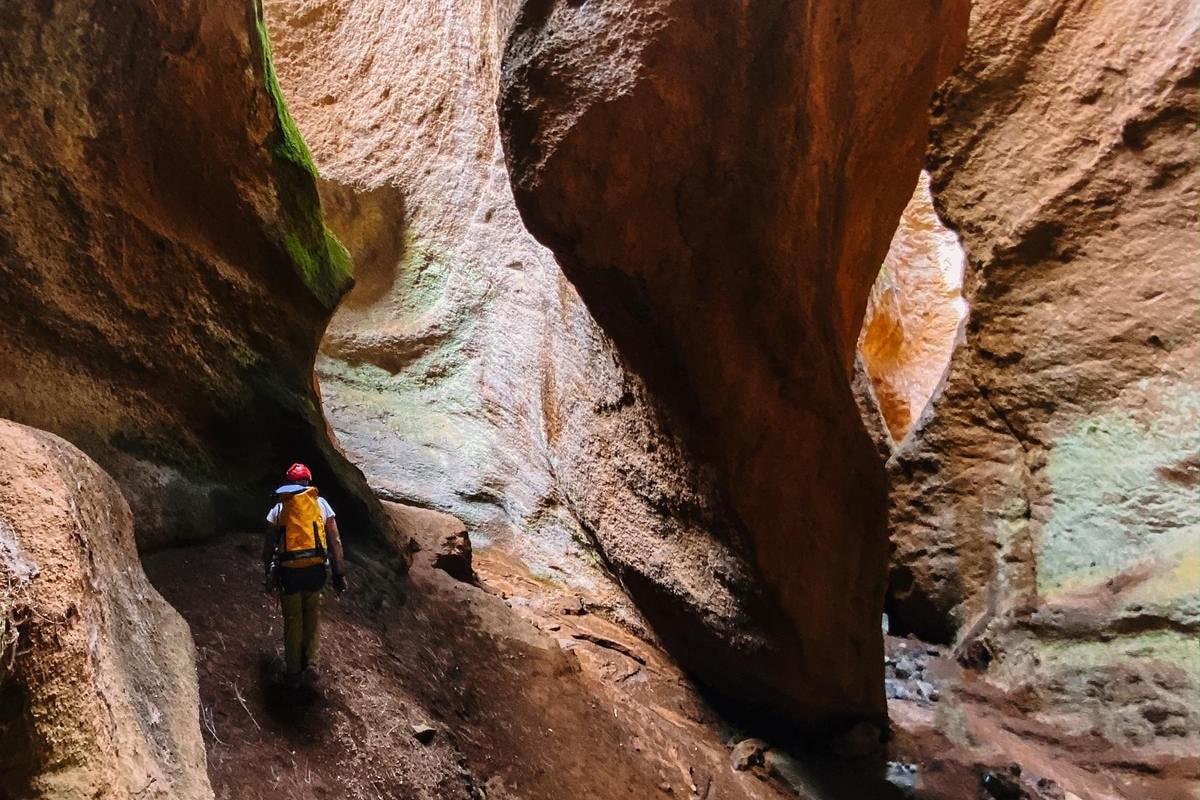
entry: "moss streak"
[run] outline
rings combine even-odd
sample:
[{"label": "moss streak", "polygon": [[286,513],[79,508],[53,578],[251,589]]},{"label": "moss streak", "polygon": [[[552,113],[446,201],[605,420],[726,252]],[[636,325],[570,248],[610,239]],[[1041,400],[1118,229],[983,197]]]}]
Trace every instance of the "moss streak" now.
[{"label": "moss streak", "polygon": [[255,0],[256,29],[266,87],[275,109],[276,125],[268,143],[275,167],[276,189],[285,217],[285,229],[279,238],[295,269],[314,296],[328,309],[333,309],[352,283],[352,268],[349,253],[325,225],[316,185],[317,173],[310,151],[289,112],[273,64],[273,57],[261,1]]}]

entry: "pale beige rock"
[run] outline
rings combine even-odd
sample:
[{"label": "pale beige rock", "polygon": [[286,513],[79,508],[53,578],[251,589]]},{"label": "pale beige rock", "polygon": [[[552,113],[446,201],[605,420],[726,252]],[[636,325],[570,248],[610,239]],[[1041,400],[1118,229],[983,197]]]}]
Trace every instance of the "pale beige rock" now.
[{"label": "pale beige rock", "polygon": [[936,203],[943,217],[960,232],[970,260],[967,282],[971,311],[964,343],[955,353],[945,392],[894,461],[892,519],[896,552],[889,606],[897,627],[931,636],[986,637],[1001,657],[988,674],[1039,710],[1041,718],[1119,748],[1128,763],[1165,764],[1200,753],[1200,664],[1194,652],[1200,625],[1200,300],[1200,147],[1196,147],[1200,106],[1200,6],[1171,0],[1132,4],[1077,4],[1059,1],[981,0],[974,5],[968,57],[936,101],[931,165]]},{"label": "pale beige rock", "polygon": [[199,724],[199,708],[194,647],[186,624],[147,581],[136,553],[131,512],[114,481],[77,449],[55,435],[0,420],[0,632],[3,655],[0,670],[0,795],[9,798],[41,797],[59,800],[202,800],[211,797]]},{"label": "pale beige rock", "polygon": [[956,59],[966,34],[966,2],[818,4],[623,0],[602,3],[524,2],[507,45],[501,78],[501,123],[517,202],[531,231],[552,248],[590,309],[659,399],[680,418],[679,435],[714,465],[714,484],[727,494],[764,590],[754,616],[773,621],[770,653],[735,645],[686,660],[701,678],[747,701],[816,725],[883,713],[879,624],[886,562],[885,487],[879,459],[862,427],[850,386],[856,344],[870,287],[917,178],[926,140],[928,98]]}]

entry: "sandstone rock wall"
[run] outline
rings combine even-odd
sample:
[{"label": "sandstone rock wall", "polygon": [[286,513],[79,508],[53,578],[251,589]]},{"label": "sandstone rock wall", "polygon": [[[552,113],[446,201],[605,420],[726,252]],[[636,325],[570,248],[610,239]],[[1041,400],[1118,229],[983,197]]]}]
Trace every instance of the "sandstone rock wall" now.
[{"label": "sandstone rock wall", "polygon": [[1198,177],[1200,173],[1200,7],[1190,1],[1113,4],[979,0],[973,10],[969,55],[936,101],[931,165],[935,199],[943,218],[959,231],[968,253],[969,326],[940,400],[894,461],[891,517],[897,550],[889,604],[893,620],[925,636],[985,642],[1004,657],[988,672],[1036,712],[1097,741],[1131,749],[1141,762],[1197,753],[1200,672],[1195,654],[1200,605],[1200,262]]},{"label": "sandstone rock wall", "polygon": [[[917,176],[926,139],[928,98],[958,57],[966,27],[967,3],[745,4],[659,0],[603,3],[524,2],[506,49],[501,82],[501,120],[516,199],[530,230],[553,249],[583,299],[650,387],[686,423],[689,446],[714,464],[765,581],[767,605],[783,614],[774,653],[741,650],[740,697],[810,721],[882,712],[879,618],[886,558],[884,475],[854,405],[849,380],[867,295]],[[716,681],[729,662],[711,662],[700,674]]]},{"label": "sandstone rock wall", "polygon": [[123,486],[134,509],[140,543],[151,546],[211,534],[225,526],[260,525],[263,506],[280,470],[293,460],[312,461],[319,481],[340,507],[349,534],[383,518],[357,471],[336,453],[326,432],[312,380],[313,359],[327,317],[351,279],[345,252],[324,228],[308,154],[281,101],[254,4],[195,0],[167,5],[141,0],[118,4],[73,0],[53,3],[6,3],[0,11],[0,112],[4,143],[0,161],[0,389],[0,415],[60,434],[101,462]]},{"label": "sandstone rock wall", "polygon": [[958,341],[966,311],[961,285],[966,258],[956,235],[941,223],[933,206],[928,174],[924,171],[903,214],[870,295],[859,341],[859,350],[892,439],[898,443],[911,431],[932,397],[939,390],[949,366],[951,354]]},{"label": "sandstone rock wall", "polygon": [[187,625],[147,581],[137,557],[131,512],[114,481],[77,449],[54,435],[0,420],[0,592],[0,796],[17,798],[40,797],[70,800],[113,799],[203,800],[211,797],[200,730],[195,654]]},{"label": "sandstone rock wall", "polygon": [[[658,407],[603,334],[548,250],[527,233],[514,204],[500,143],[496,106],[499,55],[516,4],[273,0],[266,5],[283,86],[320,169],[330,222],[354,255],[358,282],[331,322],[318,366],[325,405],[340,440],[383,498],[448,510],[469,524],[475,546],[500,546],[518,554],[541,579],[565,583],[645,634],[647,620],[689,666],[721,664],[725,689],[737,687],[741,664],[731,652],[769,658],[775,633],[762,609],[761,582],[744,556],[738,524],[726,508],[710,470],[679,438],[672,418]],[[638,601],[634,610],[613,577]]]}]

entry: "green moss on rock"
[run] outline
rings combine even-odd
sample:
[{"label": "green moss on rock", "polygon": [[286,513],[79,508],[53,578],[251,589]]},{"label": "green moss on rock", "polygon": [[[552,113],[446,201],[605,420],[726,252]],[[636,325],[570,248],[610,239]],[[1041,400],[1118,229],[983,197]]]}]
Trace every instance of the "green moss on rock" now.
[{"label": "green moss on rock", "polygon": [[255,0],[257,40],[261,56],[265,84],[275,110],[276,124],[268,143],[275,167],[276,189],[284,215],[284,228],[278,239],[304,283],[323,306],[331,310],[353,283],[350,255],[325,224],[317,188],[317,171],[310,152],[287,107],[273,64],[273,57],[261,1]]}]

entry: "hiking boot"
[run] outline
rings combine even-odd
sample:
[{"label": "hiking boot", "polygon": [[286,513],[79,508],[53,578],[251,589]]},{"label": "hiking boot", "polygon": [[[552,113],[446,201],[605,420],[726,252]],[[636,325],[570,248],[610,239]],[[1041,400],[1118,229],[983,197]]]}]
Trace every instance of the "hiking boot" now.
[{"label": "hiking boot", "polygon": [[308,665],[305,669],[303,674],[307,682],[311,685],[320,685],[322,676],[321,670],[316,665]]}]

